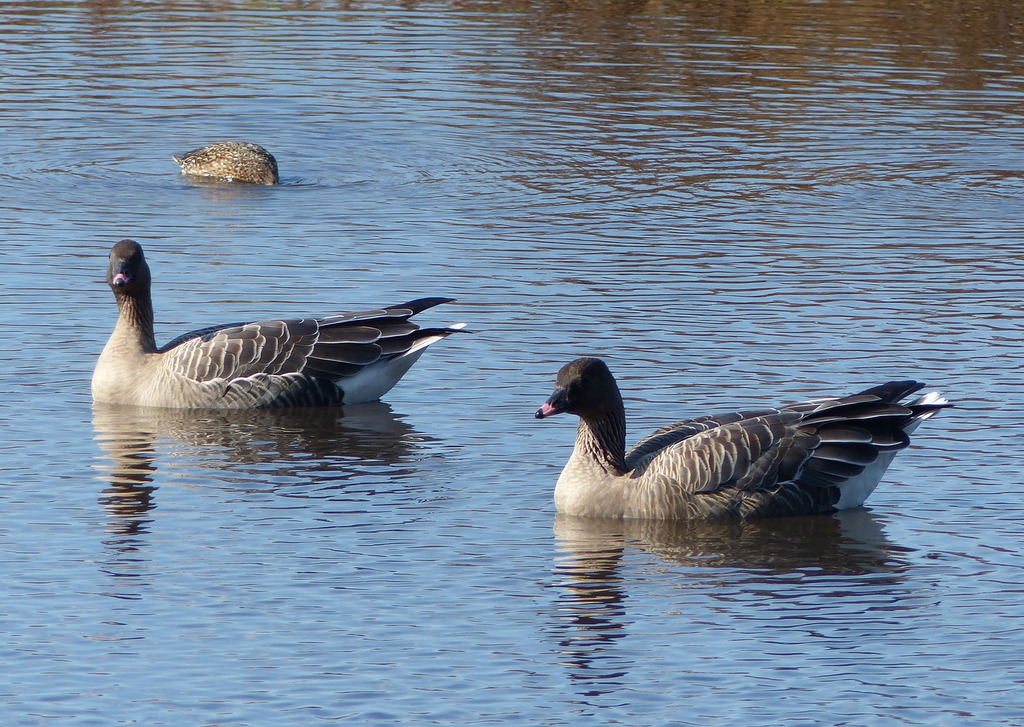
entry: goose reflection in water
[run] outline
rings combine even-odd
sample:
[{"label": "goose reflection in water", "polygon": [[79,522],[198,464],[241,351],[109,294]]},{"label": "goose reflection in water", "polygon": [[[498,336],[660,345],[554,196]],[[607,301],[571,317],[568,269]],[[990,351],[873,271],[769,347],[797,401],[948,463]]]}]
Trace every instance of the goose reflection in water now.
[{"label": "goose reflection in water", "polygon": [[402,473],[393,466],[409,458],[417,443],[425,441],[386,404],[378,402],[352,406],[238,411],[202,410],[198,411],[94,405],[93,418],[95,437],[108,459],[109,486],[102,491],[100,501],[111,517],[107,529],[124,542],[148,531],[156,486],[153,481],[159,467],[167,467],[171,475],[180,476],[185,468],[217,470],[216,479],[249,489],[278,488],[299,484],[335,491],[344,487],[346,482],[368,472],[376,473],[385,465],[391,476]]},{"label": "goose reflection in water", "polygon": [[148,513],[153,507],[153,491],[157,488],[152,484],[157,453],[153,436],[145,432],[127,432],[108,436],[97,427],[97,441],[113,463],[111,467],[101,465],[101,469],[109,469],[109,486],[101,491],[100,502],[110,516],[107,528],[125,546],[135,537],[148,531]]},{"label": "goose reflection in water", "polygon": [[[830,600],[841,602],[869,591],[874,599],[894,604],[901,596],[900,587],[907,564],[900,556],[902,549],[887,540],[880,519],[863,508],[828,515],[742,521],[666,521],[581,518],[556,515],[554,530],[562,554],[555,568],[558,595],[553,626],[563,661],[587,698],[615,691],[636,657],[614,649],[616,642],[626,636],[633,621],[627,607],[630,590],[642,584],[621,573],[625,560],[634,561],[629,550],[656,556],[656,570],[642,561],[630,565],[631,572],[674,573],[681,578],[676,587],[693,592],[682,596],[698,609],[720,609],[724,604],[758,602],[749,617],[773,620],[777,614],[764,614],[781,603],[791,604],[794,597],[812,597],[818,604]],[[688,645],[681,639],[679,649]]]}]

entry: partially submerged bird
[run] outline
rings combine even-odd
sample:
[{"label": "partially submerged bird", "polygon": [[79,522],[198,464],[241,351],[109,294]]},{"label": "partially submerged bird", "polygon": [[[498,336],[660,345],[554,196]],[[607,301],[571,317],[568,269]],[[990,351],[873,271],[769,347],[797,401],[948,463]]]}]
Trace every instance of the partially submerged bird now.
[{"label": "partially submerged bird", "polygon": [[909,445],[909,432],[949,403],[934,392],[905,404],[899,402],[925,385],[911,380],[889,382],[850,396],[824,398],[787,406],[696,418],[663,427],[625,452],[625,410],[615,379],[602,359],[581,357],[564,366],[557,374],[555,391],[536,413],[538,419],[568,411],[581,417],[574,450],[555,487],[556,509],[569,515],[618,518],[699,519],[769,517],[821,513],[860,506],[872,492],[897,452]]},{"label": "partially submerged bird", "polygon": [[232,141],[222,141],[172,157],[181,167],[182,174],[194,176],[211,177],[231,181],[263,185],[274,185],[279,183],[278,165],[273,155],[261,146],[250,142]]},{"label": "partially submerged bird", "polygon": [[107,278],[118,305],[120,317],[96,364],[92,380],[92,396],[97,403],[180,408],[248,409],[281,406],[310,406],[360,403],[377,400],[397,383],[429,345],[461,329],[465,324],[421,329],[409,320],[415,314],[453,299],[437,297],[424,298],[381,309],[337,314],[325,317],[270,320],[208,327],[187,333],[158,348],[155,343],[150,271],[139,243],[125,239],[112,246]]}]

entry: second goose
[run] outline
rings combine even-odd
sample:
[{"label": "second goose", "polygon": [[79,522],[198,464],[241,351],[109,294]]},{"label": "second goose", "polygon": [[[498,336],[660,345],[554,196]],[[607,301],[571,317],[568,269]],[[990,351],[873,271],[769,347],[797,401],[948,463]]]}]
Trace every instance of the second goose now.
[{"label": "second goose", "polygon": [[617,383],[603,360],[581,357],[558,371],[555,391],[536,413],[538,419],[565,412],[580,416],[575,448],[555,487],[556,510],[569,515],[618,518],[699,519],[767,517],[824,513],[860,506],[875,488],[897,451],[909,445],[908,433],[949,403],[934,393],[904,404],[901,400],[925,386],[915,381],[892,381],[847,397],[832,397],[779,407],[697,418],[663,427],[625,452],[625,411]]}]

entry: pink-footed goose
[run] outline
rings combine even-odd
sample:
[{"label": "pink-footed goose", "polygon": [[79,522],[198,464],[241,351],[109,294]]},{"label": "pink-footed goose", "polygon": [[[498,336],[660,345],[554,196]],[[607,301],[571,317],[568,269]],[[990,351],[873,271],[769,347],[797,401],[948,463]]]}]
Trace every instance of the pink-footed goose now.
[{"label": "pink-footed goose", "polygon": [[769,517],[821,513],[860,506],[875,488],[897,451],[909,445],[908,433],[949,403],[933,392],[903,405],[900,401],[924,386],[916,381],[892,381],[847,397],[830,397],[780,407],[696,418],[663,427],[625,452],[625,412],[616,381],[604,362],[595,358],[580,358],[564,366],[557,374],[555,391],[536,413],[538,419],[565,412],[580,416],[575,448],[555,487],[556,510],[569,515],[613,518],[698,519]]},{"label": "pink-footed goose", "polygon": [[180,165],[182,174],[191,176],[216,178],[228,181],[264,185],[275,185],[279,183],[278,165],[274,156],[260,145],[248,142],[234,141],[221,141],[171,157]]},{"label": "pink-footed goose", "polygon": [[107,277],[120,311],[117,323],[97,362],[92,379],[92,393],[95,403],[181,408],[249,409],[280,406],[312,406],[360,403],[377,400],[397,383],[424,351],[425,347],[461,329],[464,324],[422,329],[408,320],[415,314],[453,299],[436,297],[420,299],[392,307],[313,318],[283,319],[209,327],[187,333],[158,348],[155,343],[150,271],[139,243],[124,239],[112,247]]}]

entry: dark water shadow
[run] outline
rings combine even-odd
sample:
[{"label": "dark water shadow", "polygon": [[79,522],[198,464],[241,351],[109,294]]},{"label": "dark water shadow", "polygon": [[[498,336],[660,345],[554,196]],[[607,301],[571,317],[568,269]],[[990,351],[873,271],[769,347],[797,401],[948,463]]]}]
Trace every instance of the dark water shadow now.
[{"label": "dark water shadow", "polygon": [[264,185],[230,181],[216,178],[181,174],[178,179],[182,186],[194,188],[200,192],[205,199],[212,201],[227,201],[269,198],[281,185]]},{"label": "dark water shadow", "polygon": [[184,186],[195,188],[209,193],[210,198],[244,198],[254,195],[262,195],[271,194],[276,191],[298,188],[326,188],[343,187],[351,183],[339,182],[315,178],[293,177],[282,176],[279,183],[274,185],[265,185],[234,181],[211,177],[192,175],[178,174],[176,180]]},{"label": "dark water shadow", "polygon": [[[554,528],[559,549],[564,553],[555,566],[557,594],[551,624],[562,660],[583,697],[596,697],[616,690],[633,660],[617,654],[616,643],[627,635],[633,621],[627,607],[631,589],[639,586],[633,564],[628,575],[623,575],[624,564],[636,551],[656,556],[657,572],[673,571],[676,577],[692,576],[694,589],[713,590],[717,582],[727,578],[729,590],[785,589],[795,574],[830,577],[870,578],[874,587],[892,588],[901,580],[908,563],[899,556],[904,551],[887,540],[880,519],[863,508],[829,516],[799,517],[736,522],[673,522],[606,520],[556,516]],[[653,574],[652,566],[641,567],[641,578]]]}]

